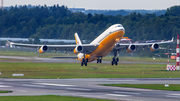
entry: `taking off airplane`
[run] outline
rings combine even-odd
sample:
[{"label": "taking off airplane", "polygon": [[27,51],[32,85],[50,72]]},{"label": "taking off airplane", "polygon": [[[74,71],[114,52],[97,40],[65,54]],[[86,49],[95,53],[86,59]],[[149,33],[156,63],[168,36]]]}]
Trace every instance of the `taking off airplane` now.
[{"label": "taking off airplane", "polygon": [[80,39],[77,33],[75,33],[75,35],[76,45],[46,45],[28,44],[24,44],[9,42],[8,40],[8,42],[12,47],[12,45],[22,47],[37,48],[39,52],[39,53],[43,53],[47,51],[47,50],[62,51],[73,51],[76,55],[77,53],[77,58],[80,62],[81,60],[81,66],[85,65],[86,67],[88,62],[93,62],[91,61],[97,60],[97,63],[101,63],[102,61],[102,57],[108,56],[107,55],[112,51],[114,52],[114,56],[112,60],[111,65],[117,65],[119,60],[119,59],[117,56],[118,53],[121,48],[126,48],[127,50],[127,52],[133,52],[136,48],[136,46],[151,46],[149,50],[154,51],[158,49],[159,47],[158,43],[159,44],[165,43],[169,43],[173,42],[173,39],[169,41],[166,41],[154,43],[133,44],[132,43],[128,44],[117,44],[123,37],[125,33],[125,31],[124,27],[120,24],[116,24],[111,26],[100,35],[94,40],[89,44],[82,44]]}]

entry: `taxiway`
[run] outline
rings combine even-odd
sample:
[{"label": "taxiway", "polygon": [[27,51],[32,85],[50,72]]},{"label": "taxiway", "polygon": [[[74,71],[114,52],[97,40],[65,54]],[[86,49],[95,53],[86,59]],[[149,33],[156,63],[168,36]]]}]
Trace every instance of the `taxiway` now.
[{"label": "taxiway", "polygon": [[180,97],[180,91],[168,91],[156,90],[144,89],[130,88],[116,87],[102,86],[99,84],[120,84],[124,83],[131,84],[164,84],[168,83],[173,84],[180,84],[180,78],[156,78],[142,79],[138,78],[130,79],[132,78],[126,79],[121,79],[117,78],[111,79],[12,79],[0,78],[0,89],[3,90],[8,90],[13,91],[12,93],[0,94],[0,96],[7,96],[28,95],[51,95],[72,96],[83,97],[94,98],[105,99],[134,101],[132,100],[141,101],[179,101]]}]

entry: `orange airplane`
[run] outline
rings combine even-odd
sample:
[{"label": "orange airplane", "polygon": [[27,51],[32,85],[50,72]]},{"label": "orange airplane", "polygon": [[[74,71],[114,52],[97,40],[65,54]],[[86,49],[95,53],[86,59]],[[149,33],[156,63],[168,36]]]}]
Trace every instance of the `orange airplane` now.
[{"label": "orange airplane", "polygon": [[111,65],[117,65],[119,60],[119,59],[117,56],[119,49],[124,48],[128,49],[127,50],[127,52],[133,52],[136,48],[136,46],[147,46],[145,45],[151,46],[151,51],[154,51],[158,49],[159,47],[158,43],[159,44],[165,43],[169,43],[173,42],[173,39],[169,41],[160,42],[156,43],[152,43],[134,44],[117,44],[123,37],[125,33],[125,31],[124,27],[120,24],[115,24],[111,26],[100,35],[94,40],[89,44],[82,44],[80,39],[77,33],[75,33],[75,35],[76,45],[47,45],[29,44],[24,44],[9,42],[8,40],[8,42],[12,47],[12,45],[16,46],[23,47],[35,48],[39,50],[39,53],[43,53],[47,51],[47,50],[62,51],[73,51],[76,55],[77,53],[77,58],[80,62],[81,60],[81,66],[85,65],[86,67],[88,62],[93,62],[91,61],[97,60],[97,63],[101,63],[102,61],[102,57],[108,56],[107,55],[112,51],[114,52],[114,56],[112,60]]}]

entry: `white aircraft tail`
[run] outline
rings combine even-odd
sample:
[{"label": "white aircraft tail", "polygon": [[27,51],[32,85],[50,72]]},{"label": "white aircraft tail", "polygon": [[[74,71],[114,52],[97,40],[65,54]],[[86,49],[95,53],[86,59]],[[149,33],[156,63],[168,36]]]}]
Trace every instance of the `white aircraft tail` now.
[{"label": "white aircraft tail", "polygon": [[82,45],[81,41],[77,33],[75,33],[74,36],[75,36],[76,44],[77,45]]}]

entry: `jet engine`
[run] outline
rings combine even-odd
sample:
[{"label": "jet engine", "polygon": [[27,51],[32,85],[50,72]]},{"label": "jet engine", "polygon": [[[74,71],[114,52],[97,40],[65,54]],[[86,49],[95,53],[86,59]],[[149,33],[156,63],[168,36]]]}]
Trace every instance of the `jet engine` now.
[{"label": "jet engine", "polygon": [[159,47],[159,45],[155,43],[153,44],[152,45],[150,48],[151,51],[154,51],[158,49]]},{"label": "jet engine", "polygon": [[75,54],[80,53],[83,51],[83,47],[79,45],[80,46],[76,46],[76,49],[75,47],[74,52]]},{"label": "jet engine", "polygon": [[129,45],[128,49],[127,47],[127,52],[129,53],[134,51],[136,49],[135,45]]},{"label": "jet engine", "polygon": [[39,53],[43,53],[47,51],[48,49],[49,48],[45,45],[41,46],[41,48],[39,49]]}]

